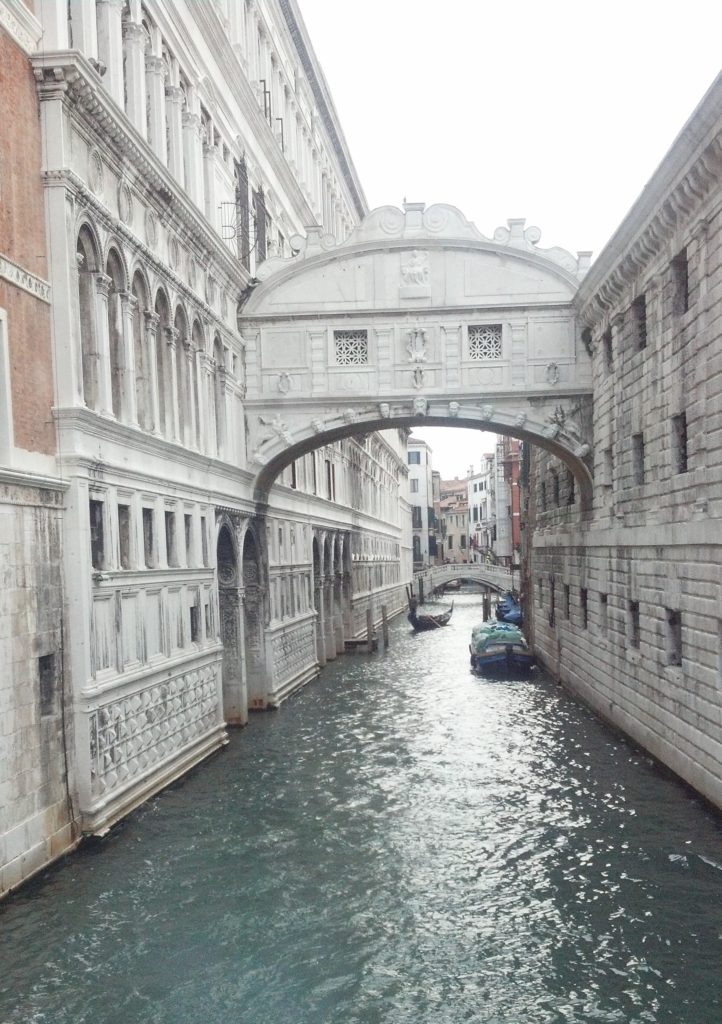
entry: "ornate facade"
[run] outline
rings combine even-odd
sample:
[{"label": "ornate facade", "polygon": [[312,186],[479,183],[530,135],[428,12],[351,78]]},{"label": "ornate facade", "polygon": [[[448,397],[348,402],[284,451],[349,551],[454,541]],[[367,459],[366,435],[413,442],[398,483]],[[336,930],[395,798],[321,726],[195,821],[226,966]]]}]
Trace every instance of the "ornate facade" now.
[{"label": "ornate facade", "polygon": [[[18,85],[1,99],[26,163],[18,164],[16,237],[23,216],[28,245],[3,250],[0,266],[0,381],[13,398],[1,426],[6,536],[22,534],[9,564],[20,589],[5,597],[13,631],[2,651],[18,667],[7,688],[18,727],[12,743],[39,750],[14,759],[1,793],[9,793],[9,843],[1,844],[2,891],[11,888],[87,832],[101,834],[133,807],[226,742],[226,725],[246,723],[249,710],[274,707],[366,629],[367,608],[375,622],[403,606],[403,583],[410,572],[404,431],[328,443],[288,466],[260,507],[248,458],[246,432],[247,346],[238,308],[265,259],[291,253],[291,241],[310,230],[343,239],[366,211],[363,195],[324,81],[294,0],[222,0],[179,8],[148,0],[76,0],[38,5],[40,21],[20,2],[1,0],[3,67]],[[286,382],[280,379],[274,409],[260,426],[275,437]],[[42,613],[27,611],[27,630],[19,627],[29,591],[42,600]],[[39,692],[19,700],[23,673]]]}]

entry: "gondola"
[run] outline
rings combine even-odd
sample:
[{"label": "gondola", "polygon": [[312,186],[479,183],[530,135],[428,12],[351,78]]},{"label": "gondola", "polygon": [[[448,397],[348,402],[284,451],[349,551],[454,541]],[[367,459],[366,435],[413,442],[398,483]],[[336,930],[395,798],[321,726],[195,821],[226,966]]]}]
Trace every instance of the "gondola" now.
[{"label": "gondola", "polygon": [[434,615],[430,614],[417,614],[418,603],[418,599],[414,597],[409,597],[409,610],[408,619],[411,624],[413,629],[417,632],[434,630],[447,625],[451,617],[453,610],[453,602],[448,610],[442,613]]}]

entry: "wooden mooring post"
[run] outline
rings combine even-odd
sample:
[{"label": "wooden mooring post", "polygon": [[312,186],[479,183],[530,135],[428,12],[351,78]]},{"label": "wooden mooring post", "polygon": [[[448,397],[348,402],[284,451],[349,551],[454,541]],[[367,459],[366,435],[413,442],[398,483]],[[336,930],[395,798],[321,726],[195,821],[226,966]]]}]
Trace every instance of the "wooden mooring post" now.
[{"label": "wooden mooring post", "polygon": [[490,619],[491,615],[491,598],[488,589],[484,594],[482,599],[483,609],[483,619],[485,622]]},{"label": "wooden mooring post", "polygon": [[371,608],[367,608],[366,614],[367,634],[367,649],[368,653],[372,653],[374,649],[373,620],[372,612]]},{"label": "wooden mooring post", "polygon": [[388,650],[389,644],[388,617],[387,607],[384,603],[381,608],[382,618],[382,633],[384,650]]}]

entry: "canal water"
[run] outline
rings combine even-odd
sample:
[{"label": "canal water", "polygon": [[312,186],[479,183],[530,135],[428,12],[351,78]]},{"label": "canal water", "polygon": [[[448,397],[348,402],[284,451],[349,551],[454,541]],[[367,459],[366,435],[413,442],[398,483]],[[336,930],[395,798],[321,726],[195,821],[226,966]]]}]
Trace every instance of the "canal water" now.
[{"label": "canal water", "polygon": [[104,841],[85,847],[0,906],[0,1023],[5,1024],[377,1024],[653,1024],[715,1024],[722,1019],[722,831],[719,818],[545,679],[491,682],[470,675],[467,645],[471,626],[480,619],[480,598],[460,594],[448,628],[413,636],[403,618],[392,624],[392,648],[386,655],[346,655],[277,712],[254,717],[248,729],[232,734],[230,748],[137,811]]}]

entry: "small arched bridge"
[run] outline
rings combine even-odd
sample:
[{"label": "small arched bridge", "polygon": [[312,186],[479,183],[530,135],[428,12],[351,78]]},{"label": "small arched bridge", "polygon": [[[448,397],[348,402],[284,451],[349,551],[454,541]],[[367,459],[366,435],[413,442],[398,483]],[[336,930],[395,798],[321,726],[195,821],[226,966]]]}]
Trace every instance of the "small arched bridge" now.
[{"label": "small arched bridge", "polygon": [[514,582],[519,583],[520,578],[518,572],[515,581],[509,568],[501,566],[476,563],[466,564],[449,564],[433,566],[420,572],[414,573],[414,582],[421,581],[425,593],[429,593],[449,583],[458,581],[471,582],[502,592],[512,589]]},{"label": "small arched bridge", "polygon": [[473,427],[518,437],[553,452],[568,466],[578,482],[582,509],[591,505],[591,363],[577,325],[573,302],[589,254],[574,256],[560,249],[539,249],[539,231],[515,219],[486,238],[453,207],[406,204],[403,210],[385,206],[372,212],[341,245],[314,229],[290,240],[298,255],[267,260],[258,270],[258,282],[238,316],[246,347],[248,465],[256,471],[256,499],[262,506],[279,471],[306,452],[347,436],[424,424]]}]

